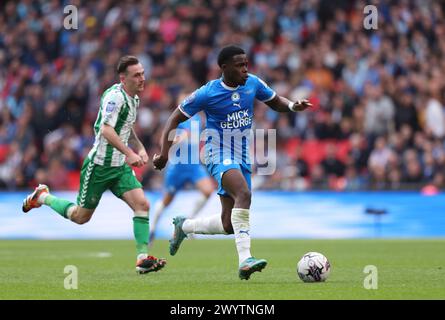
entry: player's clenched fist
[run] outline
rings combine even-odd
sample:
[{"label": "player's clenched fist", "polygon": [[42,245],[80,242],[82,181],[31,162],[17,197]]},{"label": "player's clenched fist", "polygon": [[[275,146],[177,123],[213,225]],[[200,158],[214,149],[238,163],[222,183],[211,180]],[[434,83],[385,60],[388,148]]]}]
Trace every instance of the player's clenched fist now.
[{"label": "player's clenched fist", "polygon": [[127,156],[126,161],[129,165],[137,167],[140,167],[144,165],[144,162],[141,156],[133,152]]},{"label": "player's clenched fist", "polygon": [[140,150],[142,151],[139,151],[138,155],[140,156],[142,160],[144,165],[147,164],[149,159],[147,154],[145,150]]},{"label": "player's clenched fist", "polygon": [[161,155],[155,154],[153,157],[153,162],[154,168],[158,170],[162,170],[165,166],[168,160],[167,158]]}]

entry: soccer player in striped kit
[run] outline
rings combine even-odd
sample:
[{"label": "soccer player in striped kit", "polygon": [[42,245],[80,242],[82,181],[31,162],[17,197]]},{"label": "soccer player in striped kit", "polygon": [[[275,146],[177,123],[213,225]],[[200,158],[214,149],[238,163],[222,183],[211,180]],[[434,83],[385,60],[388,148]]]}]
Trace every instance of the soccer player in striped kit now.
[{"label": "soccer player in striped kit", "polygon": [[[123,56],[116,67],[121,83],[115,84],[106,90],[101,97],[98,115],[94,125],[95,141],[93,147],[85,159],[81,170],[80,189],[77,198],[77,204],[50,194],[48,186],[41,184],[24,200],[22,209],[25,213],[44,204],[49,206],[61,216],[78,224],[84,224],[90,220],[104,192],[108,189],[117,197],[125,201],[134,212],[133,227],[137,253],[136,264],[136,271],[141,274],[157,271],[165,266],[166,260],[148,256],[149,225],[149,203],[131,166],[141,167],[147,164],[148,156],[144,147],[138,138],[133,127],[135,121],[140,100],[137,94],[143,91],[145,82],[144,69],[135,56]],[[134,151],[128,145],[133,147]]]}]

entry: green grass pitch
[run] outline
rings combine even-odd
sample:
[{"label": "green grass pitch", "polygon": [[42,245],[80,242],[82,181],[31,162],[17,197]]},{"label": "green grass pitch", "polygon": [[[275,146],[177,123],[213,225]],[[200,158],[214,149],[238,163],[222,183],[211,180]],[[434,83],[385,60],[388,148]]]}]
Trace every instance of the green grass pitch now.
[{"label": "green grass pitch", "polygon": [[[137,276],[134,269],[135,257],[134,241],[100,240],[51,241],[33,240],[0,240],[0,299],[196,299],[202,300],[211,299],[281,300],[298,299],[445,299],[445,239],[411,240],[280,240],[252,239],[252,251],[256,257],[268,259],[268,266],[260,273],[254,273],[249,281],[240,281],[237,274],[237,255],[233,239],[217,240],[198,239],[185,241],[175,257],[168,256],[168,241],[157,240],[151,254],[168,259],[168,265],[160,272]],[[302,283],[296,275],[296,262],[307,251],[317,251],[327,255],[333,269],[326,283]],[[378,271],[378,290],[365,289],[363,284],[367,275],[363,271],[366,265],[375,265]],[[71,276],[63,270],[68,265],[75,265],[78,271],[78,289],[64,289],[65,277]]]}]

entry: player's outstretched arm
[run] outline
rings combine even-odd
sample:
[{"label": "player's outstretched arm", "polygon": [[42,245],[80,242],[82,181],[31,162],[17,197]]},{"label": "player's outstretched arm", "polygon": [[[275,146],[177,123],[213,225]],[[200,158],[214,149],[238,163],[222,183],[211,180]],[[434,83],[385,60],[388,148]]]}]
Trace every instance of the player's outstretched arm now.
[{"label": "player's outstretched arm", "polygon": [[179,124],[189,119],[187,118],[177,107],[174,112],[169,117],[163,131],[161,141],[161,152],[159,155],[155,154],[153,158],[153,164],[155,169],[162,170],[165,166],[168,160],[168,153],[171,146],[173,142],[175,135],[175,131]]},{"label": "player's outstretched arm", "polygon": [[293,102],[284,97],[282,97],[278,95],[276,95],[273,99],[265,103],[269,106],[269,107],[278,112],[293,112],[302,111],[312,106],[312,104],[306,99]]},{"label": "player's outstretched arm", "polygon": [[126,160],[128,164],[139,167],[144,164],[142,158],[138,155],[130,148],[124,144],[112,126],[103,123],[101,130],[104,137],[111,145],[122,153],[126,156]]}]

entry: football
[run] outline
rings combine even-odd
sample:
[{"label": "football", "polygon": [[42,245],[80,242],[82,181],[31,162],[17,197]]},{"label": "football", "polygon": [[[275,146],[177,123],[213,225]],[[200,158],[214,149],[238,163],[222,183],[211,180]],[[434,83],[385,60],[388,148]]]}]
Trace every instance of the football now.
[{"label": "football", "polygon": [[300,279],[305,282],[322,282],[326,280],[329,275],[331,270],[331,266],[327,258],[323,254],[316,252],[308,252],[302,256],[297,265],[297,272]]}]

